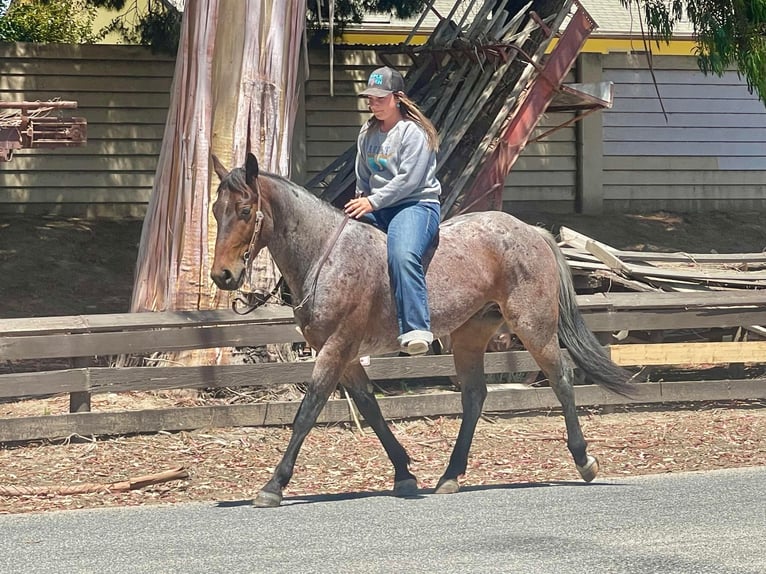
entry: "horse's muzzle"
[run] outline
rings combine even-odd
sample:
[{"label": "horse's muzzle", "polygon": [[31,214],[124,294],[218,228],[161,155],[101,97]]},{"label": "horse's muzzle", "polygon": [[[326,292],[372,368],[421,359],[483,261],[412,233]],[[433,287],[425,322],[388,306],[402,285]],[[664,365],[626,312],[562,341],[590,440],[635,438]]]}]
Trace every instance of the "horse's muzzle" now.
[{"label": "horse's muzzle", "polygon": [[237,276],[234,275],[231,270],[225,268],[218,271],[211,271],[211,277],[217,287],[223,290],[235,290],[241,285],[244,272],[243,268]]}]

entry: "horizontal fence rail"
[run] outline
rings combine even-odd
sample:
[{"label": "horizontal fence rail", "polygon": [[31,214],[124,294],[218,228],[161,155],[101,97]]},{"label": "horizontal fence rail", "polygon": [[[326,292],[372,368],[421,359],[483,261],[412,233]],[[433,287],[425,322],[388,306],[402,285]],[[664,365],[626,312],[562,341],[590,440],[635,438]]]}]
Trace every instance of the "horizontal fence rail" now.
[{"label": "horizontal fence rail", "polygon": [[[291,308],[270,306],[241,317],[229,311],[208,311],[120,314],[0,320],[0,357],[6,360],[95,357],[221,347],[253,346],[303,341],[293,321]],[[0,400],[42,397],[68,393],[74,396],[128,391],[253,386],[271,387],[310,381],[313,362],[183,367],[88,367],[0,375]],[[578,303],[588,326],[596,333],[749,327],[766,323],[766,290],[734,292],[670,293],[602,293],[578,296]],[[222,426],[246,420],[248,424],[284,424],[292,421],[297,403],[225,406],[129,413],[83,413],[0,420],[0,442],[82,434],[114,434]],[[674,365],[766,362],[766,340],[715,343],[655,343],[608,346],[614,361],[625,366]],[[649,383],[641,384],[641,395],[633,402],[766,398],[766,379]],[[430,355],[419,357],[373,357],[366,371],[372,380],[411,379],[455,376],[452,355]],[[383,398],[384,412],[390,418],[460,413],[458,393],[443,393],[441,398],[430,395]],[[550,389],[534,389],[494,385],[485,410],[501,410],[558,407]],[[521,373],[539,370],[526,350],[486,353],[485,373]],[[588,385],[577,385],[578,404],[623,404],[627,401]],[[330,402],[320,422],[340,421],[350,417],[348,404],[342,401],[337,406]],[[409,400],[412,407],[401,407]]]}]

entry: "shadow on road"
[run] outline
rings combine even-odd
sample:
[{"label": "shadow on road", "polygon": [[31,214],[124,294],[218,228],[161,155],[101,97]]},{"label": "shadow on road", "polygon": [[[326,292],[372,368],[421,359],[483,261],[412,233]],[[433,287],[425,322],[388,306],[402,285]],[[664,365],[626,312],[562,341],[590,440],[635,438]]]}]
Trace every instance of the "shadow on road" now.
[{"label": "shadow on road", "polygon": [[[460,493],[475,492],[497,490],[538,488],[549,487],[567,487],[624,486],[624,483],[610,482],[597,482],[587,483],[579,481],[551,481],[547,482],[528,482],[469,486],[461,487]],[[325,494],[288,496],[284,498],[282,506],[289,506],[305,504],[354,500],[377,497],[388,497],[393,496],[391,491],[352,492]],[[216,508],[228,508],[244,506],[252,506],[252,498],[247,500],[221,501],[216,504]],[[414,495],[400,498],[410,500],[418,500],[434,493],[434,488],[422,488]]]}]

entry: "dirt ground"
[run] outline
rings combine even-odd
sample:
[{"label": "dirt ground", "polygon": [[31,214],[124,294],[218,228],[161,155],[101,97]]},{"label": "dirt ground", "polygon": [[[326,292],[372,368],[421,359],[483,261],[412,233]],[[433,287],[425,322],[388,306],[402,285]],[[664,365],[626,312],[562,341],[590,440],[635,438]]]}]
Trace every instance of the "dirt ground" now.
[{"label": "dirt ground", "polygon": [[[183,465],[191,478],[120,494],[104,492],[80,495],[0,496],[0,513],[202,500],[239,500],[251,498],[267,479],[288,440],[289,428],[213,429],[184,433],[0,446],[0,492],[11,486],[60,487],[83,483],[106,484]],[[0,318],[123,312],[127,311],[141,227],[141,221],[84,221],[72,219],[0,216]],[[593,454],[600,458],[602,477],[766,464],[766,404],[754,403],[684,405],[678,409],[660,410],[621,409],[605,412],[596,409],[583,412],[582,423]],[[528,213],[521,218],[554,231],[562,224],[620,249],[701,252],[759,252],[766,248],[766,225],[761,212],[734,213],[613,215],[593,216]],[[578,480],[566,448],[562,418],[556,413],[531,413],[509,417],[486,417],[479,425],[465,485]],[[372,433],[341,425],[314,429],[307,439],[286,496],[390,489],[393,475],[386,457]],[[413,470],[424,488],[433,487],[445,465],[460,422],[449,418],[392,423],[394,430],[413,458]],[[168,393],[96,397],[93,410],[166,406],[179,400]],[[41,414],[65,410],[65,397],[43,401],[0,404],[0,417],[19,416],[20,412]],[[11,363],[0,362],[2,372],[13,370]]]}]

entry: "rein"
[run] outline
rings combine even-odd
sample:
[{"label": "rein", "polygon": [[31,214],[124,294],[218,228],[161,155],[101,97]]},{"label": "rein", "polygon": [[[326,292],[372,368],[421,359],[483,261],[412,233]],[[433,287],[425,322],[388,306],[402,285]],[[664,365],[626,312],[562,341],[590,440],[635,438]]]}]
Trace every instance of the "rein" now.
[{"label": "rein", "polygon": [[343,220],[336,229],[336,230],[333,236],[319,261],[313,280],[311,289],[299,304],[293,309],[302,309],[309,299],[315,295],[318,279],[322,268],[327,260],[343,230],[350,219],[350,215],[345,215]]}]

